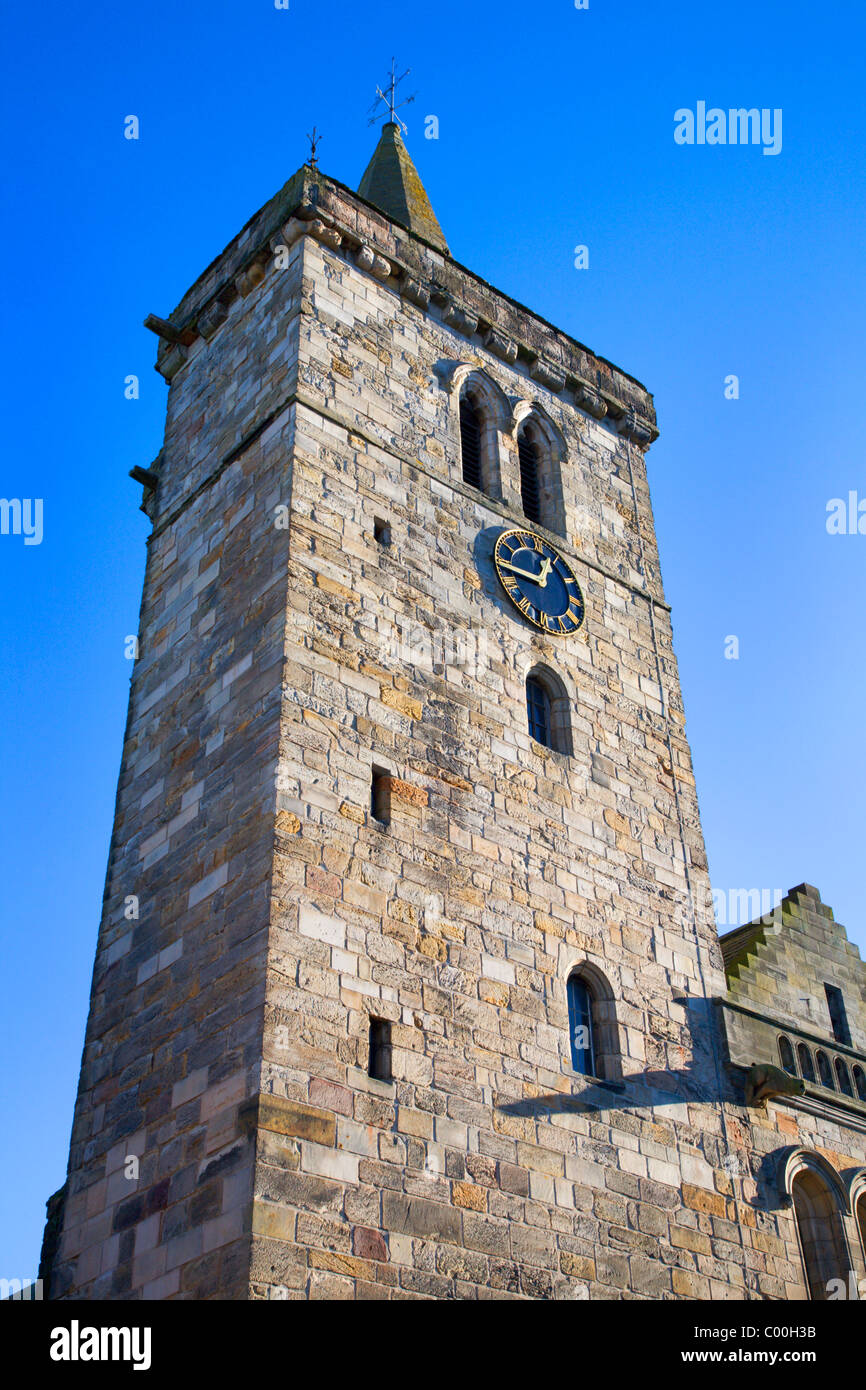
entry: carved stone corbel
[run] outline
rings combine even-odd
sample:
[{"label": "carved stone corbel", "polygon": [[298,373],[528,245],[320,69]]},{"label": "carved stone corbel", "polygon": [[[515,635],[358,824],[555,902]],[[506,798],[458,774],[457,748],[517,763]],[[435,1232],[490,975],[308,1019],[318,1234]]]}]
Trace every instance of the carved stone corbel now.
[{"label": "carved stone corbel", "polygon": [[561,392],[565,386],[565,374],[556,365],[538,356],[529,368],[529,374],[531,378],[554,392]]},{"label": "carved stone corbel", "polygon": [[184,364],[188,356],[188,349],[180,343],[169,344],[165,351],[158,354],[156,368],[166,381],[171,382],[176,373]]},{"label": "carved stone corbel", "polygon": [[578,407],[597,420],[603,419],[608,414],[608,406],[600,392],[594,387],[582,381],[577,381],[574,386],[574,393],[575,401]]},{"label": "carved stone corbel", "polygon": [[243,297],[247,297],[266,277],[266,265],[259,260],[255,260],[235,277],[235,286],[238,292]]},{"label": "carved stone corbel", "polygon": [[308,227],[296,217],[292,216],[270,239],[269,246],[276,255],[280,248],[290,249],[300,238],[308,232]]},{"label": "carved stone corbel", "polygon": [[484,336],[483,341],[488,350],[496,357],[510,365],[517,361],[518,351],[518,346],[516,342],[497,330],[491,327]]},{"label": "carved stone corbel", "polygon": [[318,240],[333,249],[337,249],[341,245],[342,239],[341,233],[334,227],[325,223],[320,217],[309,223],[306,230]]},{"label": "carved stone corbel", "polygon": [[648,446],[656,436],[656,432],[649,421],[637,414],[633,406],[628,406],[616,421],[617,432],[642,448]]},{"label": "carved stone corbel", "polygon": [[368,244],[362,244],[355,253],[355,260],[359,268],[370,273],[380,280],[387,280],[391,276],[393,268],[389,260],[373,250]]},{"label": "carved stone corbel", "polygon": [[228,316],[228,306],[218,298],[208,304],[198,318],[197,323],[198,330],[205,339],[209,341],[215,334],[218,329]]},{"label": "carved stone corbel", "polygon": [[476,332],[478,325],[478,316],[467,311],[454,300],[449,300],[444,307],[442,316],[445,323],[455,331],[465,336],[469,337]]},{"label": "carved stone corbel", "polygon": [[400,292],[402,296],[426,311],[430,301],[430,291],[418,281],[405,274],[400,282]]}]

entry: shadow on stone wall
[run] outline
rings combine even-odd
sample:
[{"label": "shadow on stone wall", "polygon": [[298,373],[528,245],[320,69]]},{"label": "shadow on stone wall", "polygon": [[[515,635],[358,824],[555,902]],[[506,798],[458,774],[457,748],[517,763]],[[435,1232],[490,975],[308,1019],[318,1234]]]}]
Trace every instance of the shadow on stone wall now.
[{"label": "shadow on stone wall", "polygon": [[725,1048],[718,1021],[718,1013],[713,1000],[694,998],[686,1001],[682,1050],[690,1044],[691,1058],[687,1066],[681,1068],[651,1069],[625,1075],[615,1081],[566,1072],[574,1089],[568,1092],[551,1092],[517,1101],[508,1101],[495,1105],[502,1114],[541,1119],[545,1114],[616,1111],[699,1102],[707,1104],[744,1104],[743,1080],[733,1076],[725,1063]]}]

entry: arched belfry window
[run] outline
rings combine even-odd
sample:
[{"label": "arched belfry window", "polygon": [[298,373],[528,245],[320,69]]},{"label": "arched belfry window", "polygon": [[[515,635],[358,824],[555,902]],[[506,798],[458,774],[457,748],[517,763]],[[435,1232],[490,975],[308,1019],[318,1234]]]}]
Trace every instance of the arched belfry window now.
[{"label": "arched belfry window", "polygon": [[570,702],[566,689],[559,677],[547,667],[537,666],[530,671],[526,678],[526,705],[528,730],[531,738],[541,745],[567,755],[572,753]]},{"label": "arched belfry window", "polygon": [[516,408],[512,418],[516,442],[521,504],[527,520],[564,536],[566,532],[562,477],[562,467],[565,456],[565,446],[562,434],[540,406],[522,402]]},{"label": "arched belfry window", "polygon": [[467,392],[460,397],[460,424],[462,475],[463,481],[480,490],[483,486],[482,463],[482,424],[480,412],[474,400]]},{"label": "arched belfry window", "polygon": [[572,1069],[580,1074],[610,1081],[617,1080],[622,1073],[613,995],[608,982],[597,968],[586,963],[571,971],[567,979],[566,987],[569,1027],[569,1056]]},{"label": "arched belfry window", "polygon": [[502,500],[500,465],[500,439],[510,420],[510,408],[508,400],[501,388],[483,369],[463,363],[458,366],[452,378],[458,422],[461,476],[464,482],[498,501]]},{"label": "arched belfry window", "polygon": [[531,424],[526,424],[518,433],[518,453],[522,502],[524,513],[529,520],[541,524],[542,520],[541,511],[540,448],[536,438],[536,432]]}]

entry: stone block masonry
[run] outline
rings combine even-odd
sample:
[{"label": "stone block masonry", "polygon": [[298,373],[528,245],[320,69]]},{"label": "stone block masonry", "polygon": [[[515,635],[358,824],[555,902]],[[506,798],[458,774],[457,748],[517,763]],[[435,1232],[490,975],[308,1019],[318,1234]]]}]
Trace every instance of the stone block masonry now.
[{"label": "stone block masonry", "polygon": [[[165,438],[145,504],[154,522],[71,1152],[69,1184],[51,1295],[71,1298],[454,1299],[777,1298],[805,1296],[791,1211],[767,1204],[759,1187],[763,1164],[803,1123],[838,1163],[863,1162],[863,1147],[831,1116],[792,1119],[787,1109],[746,1112],[738,1076],[727,1066],[712,1000],[726,994],[671,632],[658,561],[643,449],[656,436],[653,401],[640,385],[333,181],[304,170],[262,210],[196,283],[170,319],[182,336],[160,346],[159,367],[171,381]],[[561,450],[557,531],[537,528],[567,556],[586,596],[587,622],[580,636],[559,641],[523,624],[498,585],[490,553],[500,528],[524,524],[515,431],[532,412]],[[577,966],[604,982],[609,1049],[603,1078],[571,1069],[566,981]],[[491,497],[461,479],[458,392],[473,372],[499,410],[486,436],[499,480]],[[571,754],[541,747],[526,728],[525,677],[538,664],[555,670],[569,696]],[[371,1018],[390,1024],[391,1081],[368,1075]],[[389,819],[373,816],[373,769],[387,792]]]}]

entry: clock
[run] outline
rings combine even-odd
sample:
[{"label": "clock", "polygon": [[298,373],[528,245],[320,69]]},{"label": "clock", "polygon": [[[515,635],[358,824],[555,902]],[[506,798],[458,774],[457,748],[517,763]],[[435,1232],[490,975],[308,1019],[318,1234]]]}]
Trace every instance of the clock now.
[{"label": "clock", "polygon": [[578,631],[585,619],[585,605],[582,592],[569,564],[555,547],[528,530],[516,529],[501,533],[496,542],[493,557],[497,573],[506,593],[525,618],[544,631],[554,635],[569,635]]}]

